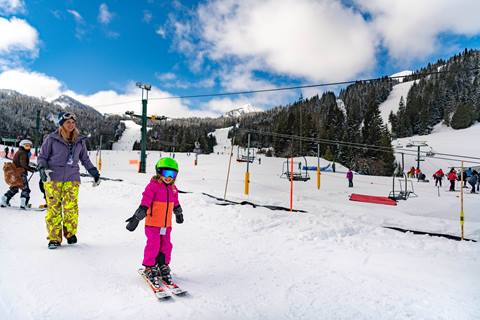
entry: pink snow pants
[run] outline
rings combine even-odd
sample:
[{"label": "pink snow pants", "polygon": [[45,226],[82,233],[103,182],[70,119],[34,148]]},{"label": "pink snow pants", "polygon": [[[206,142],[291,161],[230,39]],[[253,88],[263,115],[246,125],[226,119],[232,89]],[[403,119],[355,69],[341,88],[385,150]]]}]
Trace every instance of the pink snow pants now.
[{"label": "pink snow pants", "polygon": [[173,246],[170,239],[170,236],[172,228],[168,227],[165,235],[160,235],[160,227],[145,226],[145,234],[147,238],[146,247],[145,245],[144,253],[143,266],[152,266],[156,265],[157,261],[156,259],[160,251],[165,257],[165,263],[169,265],[171,258],[171,254]]}]

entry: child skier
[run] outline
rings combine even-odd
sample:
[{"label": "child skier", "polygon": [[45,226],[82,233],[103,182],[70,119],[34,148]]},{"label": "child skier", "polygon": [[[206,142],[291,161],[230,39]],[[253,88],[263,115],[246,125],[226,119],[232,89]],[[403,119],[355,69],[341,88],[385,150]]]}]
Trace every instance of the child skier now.
[{"label": "child skier", "polygon": [[29,187],[29,180],[27,176],[29,172],[35,173],[36,169],[30,165],[29,155],[28,154],[33,144],[31,140],[25,139],[20,141],[19,148],[15,154],[13,158],[13,162],[15,183],[11,185],[9,189],[1,198],[0,207],[5,207],[10,206],[10,201],[13,196],[19,192],[19,189],[22,189],[20,201],[21,199],[20,209],[27,209],[31,191]]},{"label": "child skier", "polygon": [[183,223],[183,212],[178,200],[178,190],[174,184],[178,173],[178,164],[173,158],[165,157],[159,160],[156,164],[156,174],[145,188],[139,208],[135,211],[134,215],[126,220],[128,223],[126,227],[128,231],[134,231],[138,225],[140,220],[146,217],[145,226],[145,232],[147,240],[144,252],[143,266],[145,266],[145,274],[152,283],[156,283],[159,276],[168,285],[173,284],[169,266],[171,259],[172,246],[170,238],[172,227],[172,213],[174,213],[176,222],[179,224]]},{"label": "child skier", "polygon": [[346,179],[347,178],[349,183],[349,187],[353,187],[353,171],[352,173],[351,169],[349,169],[346,175]]}]

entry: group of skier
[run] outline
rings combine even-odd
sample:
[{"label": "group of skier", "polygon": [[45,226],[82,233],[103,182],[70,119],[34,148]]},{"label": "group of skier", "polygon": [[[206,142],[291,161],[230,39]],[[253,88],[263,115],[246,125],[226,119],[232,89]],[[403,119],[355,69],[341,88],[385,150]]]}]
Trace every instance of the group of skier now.
[{"label": "group of skier", "polygon": [[[78,208],[78,198],[80,182],[80,171],[79,164],[80,162],[94,179],[94,186],[98,186],[100,182],[100,174],[98,170],[89,159],[86,144],[86,137],[80,135],[76,125],[76,116],[72,113],[61,112],[58,116],[58,129],[46,136],[40,150],[36,166],[30,165],[30,150],[33,144],[30,140],[25,139],[20,142],[18,150],[13,157],[12,163],[4,165],[6,181],[10,184],[10,188],[1,198],[1,207],[10,206],[10,200],[21,188],[21,209],[28,210],[29,206],[30,193],[28,173],[38,172],[40,176],[40,186],[45,195],[47,210],[45,218],[47,231],[48,249],[55,249],[60,247],[64,236],[68,244],[77,244]],[[178,163],[173,158],[163,157],[156,164],[156,174],[150,181],[146,187],[140,205],[132,217],[127,219],[127,230],[134,231],[142,219],[146,218],[145,225],[145,233],[147,238],[143,259],[144,273],[148,280],[157,286],[160,280],[167,285],[174,285],[171,278],[169,264],[171,259],[172,245],[170,236],[172,227],[172,217],[174,213],[176,223],[183,224],[183,213],[178,198],[178,191],[174,184],[179,170]],[[6,167],[12,168],[12,172],[7,172]],[[184,292],[177,287],[177,293]]]},{"label": "group of skier", "polygon": [[[455,185],[457,181],[461,181],[463,178],[463,187],[467,187],[467,181],[471,188],[471,193],[476,193],[476,191],[480,191],[480,178],[479,174],[475,169],[469,168],[463,171],[463,177],[461,176],[461,172],[456,172],[455,168],[451,168],[447,175],[447,179],[450,183],[449,191],[455,191]],[[442,169],[438,169],[433,175],[434,180],[435,178],[435,186],[442,186],[442,181],[445,175]]]}]

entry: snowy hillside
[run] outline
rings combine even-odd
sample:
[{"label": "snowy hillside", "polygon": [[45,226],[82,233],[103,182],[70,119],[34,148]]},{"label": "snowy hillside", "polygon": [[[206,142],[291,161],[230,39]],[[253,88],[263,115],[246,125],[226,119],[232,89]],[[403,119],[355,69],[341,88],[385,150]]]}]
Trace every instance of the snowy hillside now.
[{"label": "snowy hillside", "polygon": [[[386,196],[391,188],[391,177],[354,176],[354,189],[348,188],[344,173],[322,173],[321,189],[317,191],[315,179],[294,184],[293,208],[308,211],[302,214],[245,205],[218,206],[220,202],[201,193],[223,197],[229,157],[213,154],[199,156],[198,166],[194,166],[194,157],[176,153],[180,166],[177,187],[193,193],[180,194],[185,220],[183,225],[174,225],[172,234],[174,247],[171,268],[178,283],[190,292],[190,296],[174,298],[171,302],[159,302],[136,272],[142,261],[145,238],[142,221],[135,233],[127,232],[124,222],[138,207],[143,189],[154,172],[153,167],[159,155],[152,151],[147,159],[148,174],[138,174],[128,160],[138,158],[138,153],[129,151],[103,151],[103,173],[105,177],[122,178],[123,182],[104,181],[98,188],[91,187],[91,178],[84,178],[79,197],[80,216],[77,245],[64,244],[58,250],[48,250],[43,213],[0,207],[0,319],[227,319],[446,319],[467,320],[480,318],[480,244],[472,242],[459,242],[443,238],[401,233],[382,227],[389,226],[459,235],[459,195],[442,188],[439,197],[433,185],[413,182],[418,197],[389,206],[348,201],[351,192]],[[245,165],[233,161],[227,199],[289,207],[289,182],[280,178],[284,159],[262,157],[262,164],[250,164],[250,196],[243,195]],[[465,237],[480,240],[479,195],[465,194]],[[33,205],[41,203],[41,194],[38,190],[38,176],[34,175],[31,181]],[[0,189],[8,189],[2,179]],[[18,204],[18,194],[11,202]]]},{"label": "snowy hillside", "polygon": [[223,128],[215,130],[211,135],[215,136],[217,144],[214,148],[214,153],[226,154],[228,155],[231,149],[231,139],[228,138],[228,134],[232,127],[227,127],[229,128]]},{"label": "snowy hillside", "polygon": [[240,107],[229,111],[224,114],[225,117],[237,118],[245,114],[257,112],[262,112],[263,110],[254,106],[250,104],[247,104]]},{"label": "snowy hillside", "polygon": [[134,143],[141,140],[141,126],[132,121],[133,120],[123,121],[126,128],[118,142],[113,143],[112,149],[115,150],[129,151],[133,150]]},{"label": "snowy hillside", "polygon": [[[478,123],[466,129],[455,130],[450,127],[440,124],[436,126],[431,134],[423,136],[417,136],[402,138],[392,141],[392,146],[397,147],[406,148],[408,143],[414,141],[419,141],[426,142],[430,146],[420,149],[423,151],[428,151],[476,157],[480,157],[480,147],[475,139],[480,136],[480,123]],[[427,176],[427,178],[432,176],[439,168],[443,168],[444,171],[451,167],[456,167],[460,166],[460,162],[430,158],[426,158],[426,161],[421,161],[421,168]],[[417,165],[415,158],[417,157],[405,156],[405,167],[409,168]],[[465,167],[476,166],[480,164],[465,163]],[[401,161],[401,155],[396,154],[397,161]],[[410,149],[414,152],[418,149],[415,147]]]},{"label": "snowy hillside", "polygon": [[[417,80],[412,81],[403,82],[394,86],[391,92],[386,101],[385,101],[379,105],[379,111],[380,109],[382,119],[384,124],[387,124],[388,128],[391,129],[391,126],[389,122],[389,116],[391,112],[395,113],[398,111],[401,98],[403,97],[404,103],[406,104],[407,95],[409,91],[412,86]],[[391,76],[405,76],[411,74],[411,71],[404,71]]]},{"label": "snowy hillside", "polygon": [[84,104],[69,96],[65,95],[61,95],[56,99],[51,102],[51,103],[59,106],[63,108],[69,107],[97,113],[97,114],[101,114],[95,109],[89,106]]}]

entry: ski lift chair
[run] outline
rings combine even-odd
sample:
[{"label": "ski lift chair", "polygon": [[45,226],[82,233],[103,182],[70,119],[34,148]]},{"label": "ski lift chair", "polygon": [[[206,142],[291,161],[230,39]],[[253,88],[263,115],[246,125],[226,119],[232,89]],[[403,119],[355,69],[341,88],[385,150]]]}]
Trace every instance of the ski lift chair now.
[{"label": "ski lift chair", "polygon": [[250,155],[248,155],[248,151],[246,151],[243,147],[240,152],[240,148],[238,148],[237,151],[237,162],[248,162],[253,163],[255,159],[255,149],[251,149],[250,151]]},{"label": "ski lift chair", "polygon": [[[406,200],[411,197],[418,197],[418,195],[414,192],[414,188],[412,180],[408,179],[406,174],[404,172],[402,179],[398,179],[399,187],[400,187],[399,191],[395,191],[395,174],[393,177],[392,187],[393,189],[389,194],[389,198],[397,201],[400,200]],[[410,184],[410,191],[409,188],[409,182]]]},{"label": "ski lift chair", "polygon": [[307,170],[308,166],[305,156],[304,158],[304,163],[300,162],[293,162],[293,172],[290,171],[291,162],[288,160],[283,163],[283,168],[282,172],[281,177],[289,180],[292,178],[293,181],[301,181],[305,182],[311,179]]}]

